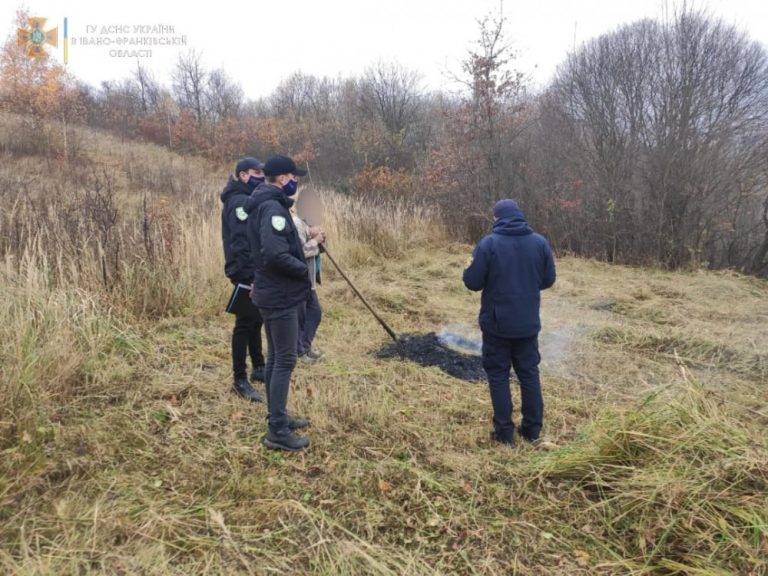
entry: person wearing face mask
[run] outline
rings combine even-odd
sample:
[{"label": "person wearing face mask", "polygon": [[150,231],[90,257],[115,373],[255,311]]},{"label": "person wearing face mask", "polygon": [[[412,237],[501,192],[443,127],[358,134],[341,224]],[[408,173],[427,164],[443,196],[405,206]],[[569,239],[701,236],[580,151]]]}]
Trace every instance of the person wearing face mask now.
[{"label": "person wearing face mask", "polygon": [[[253,157],[246,157],[237,162],[234,175],[230,177],[220,196],[222,203],[222,236],[225,259],[225,274],[234,285],[241,284],[252,285],[254,270],[247,233],[247,215],[244,209],[246,202],[258,184],[264,181],[263,164]],[[254,402],[263,401],[262,397],[252,386],[247,377],[246,358],[250,353],[252,367],[251,381],[264,381],[264,357],[262,351],[261,329],[263,323],[257,308],[253,307],[250,313],[236,315],[231,341],[231,348],[233,372],[233,391],[242,397]]]},{"label": "person wearing face mask", "polygon": [[303,248],[290,212],[298,185],[297,177],[305,175],[306,171],[299,169],[291,158],[284,156],[273,156],[264,164],[266,182],[259,185],[246,203],[248,237],[255,270],[252,298],[263,319],[268,342],[268,354],[265,371],[265,383],[268,407],[268,430],[262,442],[267,448],[295,451],[309,447],[309,439],[296,434],[295,430],[306,427],[310,424],[303,419],[289,417],[287,407],[290,379],[297,360],[298,307],[308,299],[311,286],[308,269],[304,256]]}]

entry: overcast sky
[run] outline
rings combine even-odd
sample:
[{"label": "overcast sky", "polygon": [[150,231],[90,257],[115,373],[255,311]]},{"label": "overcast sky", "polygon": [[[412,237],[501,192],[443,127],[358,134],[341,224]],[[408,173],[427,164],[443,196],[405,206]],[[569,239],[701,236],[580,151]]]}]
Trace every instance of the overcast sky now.
[{"label": "overcast sky", "polygon": [[[266,95],[283,79],[297,70],[310,74],[335,77],[359,74],[376,60],[395,61],[422,74],[424,89],[439,89],[447,84],[447,73],[456,71],[478,33],[477,18],[499,10],[499,0],[300,0],[258,1],[217,0],[202,3],[208,10],[197,10],[194,2],[186,2],[187,11],[179,12],[177,3],[165,3],[158,0],[134,0],[118,3],[90,0],[39,0],[24,3],[32,16],[47,17],[46,30],[59,26],[59,48],[49,48],[49,53],[63,62],[63,23],[67,16],[69,39],[68,69],[91,85],[126,77],[136,66],[136,58],[117,51],[144,50],[142,61],[160,81],[170,86],[170,71],[179,54],[193,48],[202,54],[206,68],[223,68],[243,86],[247,99]],[[656,0],[504,0],[503,11],[508,20],[507,35],[519,53],[518,68],[531,76],[536,86],[546,85],[558,64],[574,46],[642,17],[663,17],[665,1]],[[695,3],[714,15],[747,31],[752,38],[768,45],[768,0],[710,0]],[[15,10],[22,5],[7,0],[0,9],[3,38],[15,33]],[[180,42],[183,35],[186,46],[117,46],[117,40],[143,38]],[[152,26],[172,26],[172,31]],[[100,47],[93,42],[112,42]]]}]

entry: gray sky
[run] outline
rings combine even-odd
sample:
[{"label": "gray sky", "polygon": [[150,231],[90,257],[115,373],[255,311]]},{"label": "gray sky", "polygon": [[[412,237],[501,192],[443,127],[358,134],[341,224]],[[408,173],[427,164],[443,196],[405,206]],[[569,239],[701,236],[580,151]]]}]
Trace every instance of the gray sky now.
[{"label": "gray sky", "polygon": [[[499,0],[383,0],[376,2],[361,0],[302,0],[258,1],[218,0],[202,3],[208,10],[196,10],[194,2],[186,2],[182,11],[177,3],[165,3],[158,0],[134,0],[118,3],[90,0],[37,0],[25,3],[31,16],[48,17],[46,29],[59,26],[59,48],[49,47],[49,53],[63,62],[63,22],[67,16],[69,39],[68,68],[78,77],[95,86],[102,81],[126,77],[136,66],[136,58],[116,51],[147,50],[141,60],[160,81],[170,86],[170,71],[179,54],[191,48],[201,52],[207,69],[221,67],[240,83],[249,99],[267,95],[277,83],[295,71],[330,77],[356,75],[378,60],[393,60],[422,74],[424,89],[439,89],[447,84],[446,72],[455,72],[477,34],[477,19],[499,7]],[[535,86],[545,85],[568,51],[582,42],[642,17],[663,17],[664,0],[505,0],[503,4],[508,23],[508,37],[519,52],[518,69],[531,75]],[[752,38],[768,45],[768,3],[764,0],[707,0],[695,4],[748,32]],[[186,46],[117,45],[117,40],[147,38],[154,42],[185,36]],[[0,10],[3,38],[14,32],[15,9],[20,6],[9,1]],[[149,28],[139,31],[135,26],[171,25],[173,32]],[[100,41],[112,44],[92,45]]]}]

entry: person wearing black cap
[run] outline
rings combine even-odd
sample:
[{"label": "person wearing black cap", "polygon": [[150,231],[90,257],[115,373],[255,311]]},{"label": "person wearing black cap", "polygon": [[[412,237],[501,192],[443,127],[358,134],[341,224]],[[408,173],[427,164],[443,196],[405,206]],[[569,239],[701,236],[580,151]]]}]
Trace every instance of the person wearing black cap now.
[{"label": "person wearing black cap", "polygon": [[262,316],[268,341],[268,353],[265,374],[268,408],[268,430],[262,442],[267,448],[296,451],[307,447],[310,439],[296,435],[295,430],[310,425],[306,420],[289,417],[287,407],[290,379],[297,360],[298,306],[307,300],[311,285],[302,247],[289,210],[293,203],[291,197],[296,193],[298,184],[297,177],[305,175],[305,171],[297,168],[293,160],[285,156],[274,156],[265,162],[264,171],[267,181],[258,186],[244,207],[248,217],[248,236],[255,269],[252,297]]},{"label": "person wearing black cap", "polygon": [[[222,235],[225,259],[225,274],[234,285],[241,284],[252,285],[255,268],[251,256],[247,233],[247,214],[244,209],[246,202],[258,184],[264,181],[263,164],[253,157],[246,157],[237,162],[234,176],[231,176],[220,196],[222,203]],[[264,381],[264,361],[261,336],[262,319],[255,305],[250,313],[236,315],[231,342],[233,373],[233,391],[246,399],[257,402],[264,399],[252,386],[247,377],[246,364],[246,356],[250,353],[252,366],[251,381]]]},{"label": "person wearing black cap", "polygon": [[543,422],[543,403],[539,373],[540,354],[538,348],[538,334],[540,330],[540,291],[552,287],[556,278],[554,258],[546,239],[531,229],[518,205],[512,199],[504,199],[495,204],[493,213],[495,218],[492,233],[484,237],[475,248],[471,262],[463,274],[464,285],[470,290],[482,292],[479,320],[483,338],[482,351],[483,365],[488,377],[493,413],[493,425],[492,440],[514,446],[515,436],[510,389],[510,368],[514,369],[521,388],[522,420],[518,431],[526,441],[538,443]]}]

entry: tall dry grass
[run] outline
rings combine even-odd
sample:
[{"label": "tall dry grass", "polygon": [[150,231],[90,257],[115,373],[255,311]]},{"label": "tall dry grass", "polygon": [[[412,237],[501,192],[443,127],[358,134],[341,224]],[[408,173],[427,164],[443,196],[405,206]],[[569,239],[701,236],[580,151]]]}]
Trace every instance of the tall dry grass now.
[{"label": "tall dry grass", "polygon": [[445,245],[448,237],[446,229],[437,209],[415,202],[408,202],[402,199],[357,198],[332,192],[328,190],[322,190],[317,192],[321,199],[326,217],[324,225],[328,232],[332,244],[337,245],[357,262],[365,258],[365,252],[369,250],[370,256],[389,258],[402,257],[405,252],[413,248]]},{"label": "tall dry grass", "polygon": [[607,410],[581,432],[569,448],[545,456],[535,465],[535,491],[542,494],[540,514],[549,514],[563,523],[562,533],[574,532],[601,546],[606,546],[615,558],[614,567],[635,574],[758,574],[766,570],[766,531],[768,524],[768,463],[763,459],[768,443],[740,419],[744,416],[700,384],[684,368],[680,381],[650,392],[629,410]]},{"label": "tall dry grass", "polygon": [[[547,433],[560,447],[549,454],[524,446],[509,451],[488,444],[489,404],[486,388],[404,362],[372,358],[387,336],[330,268],[320,293],[326,315],[317,338],[328,354],[320,363],[297,367],[289,408],[312,419],[312,449],[300,455],[273,454],[258,447],[264,428],[263,407],[247,405],[229,394],[228,340],[232,322],[220,312],[230,288],[223,275],[218,196],[228,169],[87,133],[81,138],[82,162],[75,167],[18,155],[0,165],[0,570],[5,574],[360,574],[764,574],[768,568],[768,526],[764,380],[768,289],[764,283],[723,274],[680,274],[609,266],[573,259],[560,260],[558,285],[544,296],[544,325],[560,335],[559,347],[542,349]],[[360,200],[318,189],[334,256],[397,331],[428,332],[449,321],[473,322],[479,302],[458,280],[471,246],[456,245],[436,215],[415,203]]]},{"label": "tall dry grass", "polygon": [[[90,390],[91,368],[127,341],[162,317],[182,316],[205,319],[218,318],[231,289],[223,274],[219,194],[227,179],[226,169],[213,169],[208,162],[195,158],[182,159],[158,147],[123,143],[97,133],[84,131],[79,142],[84,155],[77,164],[16,158],[0,167],[0,202],[5,207],[0,217],[0,265],[2,361],[0,391],[6,402],[1,420],[4,444],[9,445],[33,431],[53,406]],[[342,261],[353,266],[380,255],[395,257],[424,242],[440,242],[442,226],[426,209],[401,202],[362,202],[320,189],[330,238]],[[9,147],[14,143],[7,137],[3,145]]]},{"label": "tall dry grass", "polygon": [[[112,314],[87,292],[75,289],[30,289],[28,285],[13,285],[6,282],[4,273],[0,285],[0,396],[3,400],[0,421],[0,447],[29,444],[40,431],[44,434],[52,416],[60,407],[78,397],[84,398],[99,392],[104,372],[103,365],[109,356],[118,355],[125,360],[139,353],[142,347],[138,334],[124,322]],[[113,379],[119,375],[112,364],[109,375]]]}]

